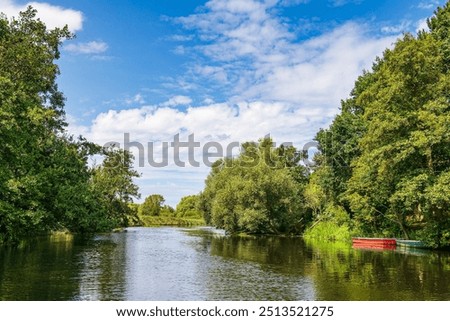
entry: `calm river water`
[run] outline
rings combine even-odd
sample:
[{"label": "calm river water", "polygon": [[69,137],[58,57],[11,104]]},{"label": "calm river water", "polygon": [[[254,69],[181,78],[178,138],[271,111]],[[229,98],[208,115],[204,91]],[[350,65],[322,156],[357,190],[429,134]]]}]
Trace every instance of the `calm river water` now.
[{"label": "calm river water", "polygon": [[446,252],[431,252],[369,251],[355,250],[346,245],[310,244],[299,238],[267,237],[229,237],[217,230],[206,228],[131,228],[125,233],[116,233],[96,236],[88,239],[75,239],[69,236],[54,237],[22,245],[18,248],[0,247],[0,300],[7,300],[450,300],[450,254]]}]

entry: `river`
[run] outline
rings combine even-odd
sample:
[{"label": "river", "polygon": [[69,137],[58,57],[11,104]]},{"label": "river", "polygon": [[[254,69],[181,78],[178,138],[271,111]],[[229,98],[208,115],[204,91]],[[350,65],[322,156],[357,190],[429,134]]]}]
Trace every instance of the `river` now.
[{"label": "river", "polygon": [[126,233],[103,234],[87,238],[79,238],[68,235],[54,236],[31,242],[25,242],[18,247],[0,247],[0,300],[7,300],[450,300],[450,253],[429,251],[368,251],[352,249],[350,245],[335,245],[315,243],[307,243],[300,238],[276,237],[225,236],[223,232],[210,228],[166,228],[129,228]]}]

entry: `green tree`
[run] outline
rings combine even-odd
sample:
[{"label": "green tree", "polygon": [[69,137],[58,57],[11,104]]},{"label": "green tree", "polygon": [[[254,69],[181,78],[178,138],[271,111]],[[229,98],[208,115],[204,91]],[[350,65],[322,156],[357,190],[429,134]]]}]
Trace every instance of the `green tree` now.
[{"label": "green tree", "polygon": [[163,205],[161,208],[160,216],[171,217],[172,217],[176,216],[176,212],[174,208],[168,205]]},{"label": "green tree", "polygon": [[322,214],[323,210],[326,205],[326,196],[324,191],[321,185],[316,180],[320,177],[317,173],[311,174],[310,180],[308,184],[305,188],[304,193],[305,205],[311,209],[312,209],[314,219],[315,218],[319,218]]},{"label": "green tree", "polygon": [[140,197],[138,186],[133,182],[133,178],[141,176],[132,168],[134,157],[130,152],[112,147],[103,150],[104,159],[102,165],[93,168],[92,173],[92,187],[99,199],[101,207],[105,209],[107,214],[107,221],[114,226],[128,226],[129,221],[135,221],[136,212],[128,205],[133,202],[133,197],[138,198]]},{"label": "green tree", "polygon": [[234,159],[225,159],[215,163],[206,181],[206,187],[200,195],[200,207],[207,222],[232,233],[237,232],[260,233],[299,233],[304,225],[303,196],[302,190],[307,179],[300,174],[306,175],[306,171],[297,163],[298,155],[292,148],[282,147],[274,148],[271,138],[265,138],[256,143],[243,143],[240,156]]},{"label": "green tree", "polygon": [[144,201],[144,202],[141,206],[141,215],[148,216],[159,216],[161,213],[162,208],[165,201],[164,197],[162,195],[156,194],[152,194],[154,195],[149,195]]},{"label": "green tree", "polygon": [[[381,58],[377,58],[371,71],[363,74],[356,83],[350,99],[342,102],[342,111],[334,120],[329,129],[320,131],[316,136],[320,152],[317,156],[317,165],[314,176],[316,183],[309,186],[312,190],[318,183],[326,195],[326,202],[332,206],[341,206],[349,212],[355,228],[368,235],[415,237],[427,241],[428,245],[443,246],[450,244],[450,205],[446,188],[450,167],[450,137],[448,131],[450,124],[449,105],[450,71],[450,3],[438,9],[428,23],[430,31],[420,31],[417,37],[407,34],[397,41],[393,49],[386,50]],[[307,190],[307,199],[316,194]]]},{"label": "green tree", "polygon": [[425,208],[430,206],[426,190],[433,187],[441,175],[445,175],[449,168],[449,138],[446,133],[449,127],[448,100],[449,77],[444,71],[443,58],[440,54],[440,45],[431,34],[422,33],[418,39],[408,34],[398,41],[394,49],[386,51],[379,69],[375,73],[376,81],[363,92],[360,98],[365,107],[364,119],[367,125],[367,133],[360,141],[361,155],[354,164],[354,172],[349,184],[349,199],[358,217],[371,232],[397,233],[396,227],[407,237],[414,224],[442,220],[437,216],[446,215],[445,211],[434,209],[424,212]]},{"label": "green tree", "polygon": [[[88,155],[92,150],[87,142],[76,141],[64,134],[64,99],[55,82],[60,68],[53,62],[60,57],[59,46],[64,39],[72,38],[67,28],[50,30],[40,21],[36,19],[36,11],[29,7],[25,12],[20,13],[18,19],[9,20],[4,16],[0,16],[0,138],[2,145],[0,152],[0,240],[12,240],[62,227],[73,226],[81,222],[80,213],[84,214],[92,209],[91,197],[89,193],[89,172],[86,160]],[[69,190],[75,192],[68,197]]]},{"label": "green tree", "polygon": [[191,196],[186,196],[181,199],[176,208],[176,216],[178,217],[189,218],[202,218],[202,213],[199,208],[200,204],[199,205],[200,199],[198,195],[189,195]]}]

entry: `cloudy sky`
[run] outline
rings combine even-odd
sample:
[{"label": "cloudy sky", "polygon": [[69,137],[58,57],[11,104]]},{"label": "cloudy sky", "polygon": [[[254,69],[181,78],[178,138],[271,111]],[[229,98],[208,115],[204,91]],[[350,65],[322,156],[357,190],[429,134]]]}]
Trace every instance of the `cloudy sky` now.
[{"label": "cloudy sky", "polygon": [[[299,148],[312,139],[319,128],[327,127],[335,114],[339,111],[340,100],[347,98],[355,80],[363,69],[369,69],[375,57],[391,46],[402,33],[426,28],[425,20],[444,0],[189,0],[140,1],[93,0],[31,2],[12,0],[0,0],[0,11],[12,16],[30,4],[38,9],[40,17],[51,27],[67,24],[77,38],[64,43],[60,65],[62,74],[59,79],[60,88],[67,98],[66,109],[70,132],[102,144],[113,141],[124,144],[124,134],[128,133],[130,141],[141,143],[144,166],[139,167],[139,149],[131,147],[137,159],[135,166],[143,176],[137,180],[143,196],[154,193],[163,194],[168,204],[175,205],[182,196],[200,192],[209,169],[205,164],[198,167],[189,165],[186,153],[183,149],[179,159],[187,164],[184,168],[174,164],[173,150],[170,145],[177,133],[183,142],[191,133],[200,144],[195,150],[195,160],[202,163],[203,148],[213,141],[219,143],[224,150],[234,142],[253,141],[270,134],[277,143],[290,142]],[[148,164],[149,143],[153,143],[152,157],[156,162],[161,159],[163,142],[169,142],[169,165],[157,168]]]}]

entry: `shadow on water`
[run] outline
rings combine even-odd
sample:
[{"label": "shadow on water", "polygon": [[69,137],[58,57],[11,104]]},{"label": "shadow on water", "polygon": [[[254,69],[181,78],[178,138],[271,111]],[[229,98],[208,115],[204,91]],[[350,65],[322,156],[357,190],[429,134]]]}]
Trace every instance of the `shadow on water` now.
[{"label": "shadow on water", "polygon": [[78,282],[67,282],[67,280],[76,279],[81,268],[79,262],[73,261],[74,247],[73,237],[69,235],[59,235],[58,237],[22,242],[19,247],[0,247],[0,299],[5,300],[50,300],[54,299],[69,300],[76,296],[78,292]]},{"label": "shadow on water", "polygon": [[311,271],[317,291],[319,300],[450,300],[450,256],[448,252],[421,251],[412,250],[386,251],[361,250],[353,249],[347,245],[339,245],[315,243],[309,243],[308,246],[314,254],[312,259],[313,267]]},{"label": "shadow on water", "polygon": [[75,259],[81,267],[77,280],[72,280],[79,283],[79,293],[73,298],[76,300],[126,300],[125,292],[126,286],[126,264],[127,252],[126,247],[128,239],[119,233],[111,233],[113,234],[100,235],[88,240],[85,239],[80,245]]},{"label": "shadow on water", "polygon": [[120,285],[124,283],[124,274],[123,270],[124,252],[121,242],[114,242],[110,236],[104,238],[100,236],[93,238],[84,238],[63,234],[22,242],[19,247],[0,247],[0,300],[119,300],[125,298],[120,296],[121,290]]}]

